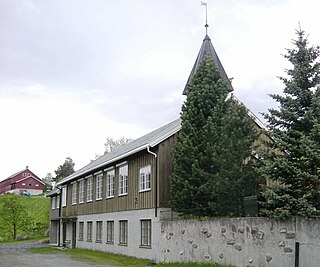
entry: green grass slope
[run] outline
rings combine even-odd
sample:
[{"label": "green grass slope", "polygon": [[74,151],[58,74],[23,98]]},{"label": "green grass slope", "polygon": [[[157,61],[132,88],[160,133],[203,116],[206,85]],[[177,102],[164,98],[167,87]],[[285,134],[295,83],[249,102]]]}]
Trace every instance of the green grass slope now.
[{"label": "green grass slope", "polygon": [[[43,196],[19,196],[20,202],[24,207],[26,211],[28,216],[27,227],[18,227],[17,232],[17,236],[32,236],[32,238],[39,238],[44,237],[45,232],[49,227],[49,211],[50,199],[46,198],[42,195]],[[10,241],[12,231],[12,227],[9,228],[8,226],[6,217],[2,214],[0,214],[0,241]],[[0,195],[0,210],[1,208],[1,197]]]}]

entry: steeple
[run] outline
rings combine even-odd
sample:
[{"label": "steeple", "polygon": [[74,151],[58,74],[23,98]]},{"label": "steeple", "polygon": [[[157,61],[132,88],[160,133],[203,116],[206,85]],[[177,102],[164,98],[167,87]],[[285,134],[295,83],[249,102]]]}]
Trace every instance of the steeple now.
[{"label": "steeple", "polygon": [[187,95],[188,87],[191,83],[191,81],[199,66],[206,56],[207,56],[211,57],[215,65],[219,71],[223,79],[227,80],[227,88],[229,92],[233,91],[234,90],[230,81],[222,65],[214,48],[211,42],[211,41],[210,37],[206,34],[194,65],[192,69],[187,82],[184,89],[183,94],[183,95]]}]

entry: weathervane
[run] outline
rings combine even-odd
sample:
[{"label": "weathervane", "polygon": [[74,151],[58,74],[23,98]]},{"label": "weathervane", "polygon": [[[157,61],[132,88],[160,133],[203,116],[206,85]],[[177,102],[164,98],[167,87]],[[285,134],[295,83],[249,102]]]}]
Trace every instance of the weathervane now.
[{"label": "weathervane", "polygon": [[207,34],[207,30],[209,26],[207,23],[207,3],[200,1],[202,6],[203,5],[204,5],[206,9],[206,25],[205,23],[206,31],[206,36]]}]

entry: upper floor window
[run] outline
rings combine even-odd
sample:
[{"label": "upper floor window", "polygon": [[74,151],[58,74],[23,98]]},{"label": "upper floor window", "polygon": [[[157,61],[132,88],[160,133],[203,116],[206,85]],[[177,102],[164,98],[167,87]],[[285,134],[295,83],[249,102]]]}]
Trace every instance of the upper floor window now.
[{"label": "upper floor window", "polygon": [[102,199],[102,188],[103,190],[102,177],[103,177],[102,173],[101,173],[97,175],[96,178],[96,200],[98,200]]},{"label": "upper floor window", "polygon": [[114,182],[115,170],[113,169],[108,171],[107,170],[106,179],[106,195],[107,199],[109,197],[113,197],[114,195]]},{"label": "upper floor window", "polygon": [[128,192],[128,165],[124,165],[119,168],[119,195],[126,195]]},{"label": "upper floor window", "polygon": [[56,208],[59,209],[60,207],[60,197],[62,196],[58,195],[57,194],[56,201]]},{"label": "upper floor window", "polygon": [[56,197],[52,197],[51,200],[51,205],[52,209],[55,209],[56,205]]},{"label": "upper floor window", "polygon": [[141,168],[140,167],[139,178],[139,191],[146,191],[151,189],[151,166],[149,165]]},{"label": "upper floor window", "polygon": [[62,207],[65,207],[67,204],[67,188],[68,187],[64,186],[62,188]]},{"label": "upper floor window", "polygon": [[76,182],[72,184],[72,205],[77,204],[77,184]]},{"label": "upper floor window", "polygon": [[87,183],[87,202],[90,201],[92,201],[93,197],[93,178],[91,175],[89,178],[88,176]]},{"label": "upper floor window", "polygon": [[84,201],[84,181],[83,179],[79,181],[79,203],[83,203]]}]

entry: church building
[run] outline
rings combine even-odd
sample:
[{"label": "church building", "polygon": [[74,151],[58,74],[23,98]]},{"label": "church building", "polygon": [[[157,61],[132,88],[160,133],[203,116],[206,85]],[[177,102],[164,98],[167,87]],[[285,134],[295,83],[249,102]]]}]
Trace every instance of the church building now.
[{"label": "church building", "polygon": [[[154,260],[159,250],[157,243],[161,234],[161,220],[172,218],[173,214],[169,204],[170,196],[170,177],[173,170],[172,151],[177,139],[178,134],[181,128],[181,121],[179,118],[123,146],[118,149],[99,158],[75,172],[58,183],[56,189],[49,194],[51,201],[51,233],[50,242],[61,245],[65,245],[75,248],[83,248],[110,252]],[[228,92],[234,91],[232,85],[221,63],[208,35],[206,34],[183,92],[185,96],[192,78],[205,56],[210,56],[222,76],[227,82]],[[256,124],[257,128],[264,128],[263,124],[255,115],[248,111],[249,115]]]}]

